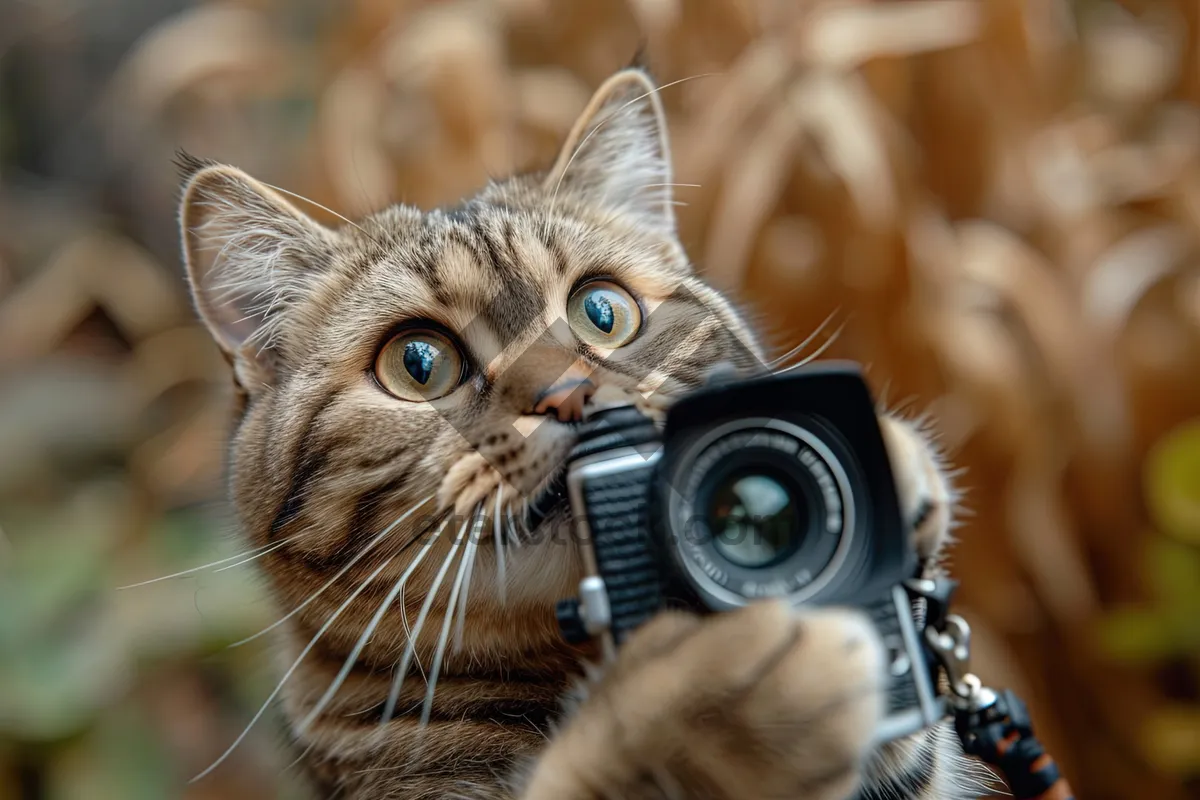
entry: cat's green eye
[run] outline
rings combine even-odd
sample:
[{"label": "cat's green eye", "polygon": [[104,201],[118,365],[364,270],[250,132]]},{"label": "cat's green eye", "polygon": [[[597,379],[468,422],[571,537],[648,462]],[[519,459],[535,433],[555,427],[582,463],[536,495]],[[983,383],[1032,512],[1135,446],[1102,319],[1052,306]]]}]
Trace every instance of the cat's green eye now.
[{"label": "cat's green eye", "polygon": [[463,376],[463,358],[457,346],[445,335],[432,330],[420,329],[405,331],[396,335],[382,348],[376,359],[374,371],[377,380],[387,391],[399,399],[416,402],[434,400],[446,395],[458,386]]},{"label": "cat's green eye", "polygon": [[596,347],[610,349],[618,348],[630,341],[639,331],[642,321],[640,306],[624,288],[613,282],[599,280],[589,282],[576,289],[568,300],[568,320],[573,331],[585,343]]}]

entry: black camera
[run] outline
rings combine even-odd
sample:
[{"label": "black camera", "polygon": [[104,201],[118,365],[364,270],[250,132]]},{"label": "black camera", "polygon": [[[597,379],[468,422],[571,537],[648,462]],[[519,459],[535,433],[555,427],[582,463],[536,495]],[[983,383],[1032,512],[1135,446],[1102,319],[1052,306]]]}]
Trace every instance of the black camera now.
[{"label": "black camera", "polygon": [[659,610],[671,606],[706,612],[729,610],[758,599],[783,598],[793,604],[854,606],[869,613],[890,652],[890,685],[886,717],[875,738],[882,742],[913,733],[940,720],[946,711],[935,690],[935,674],[918,626],[920,599],[906,591],[904,582],[917,577],[918,562],[899,511],[894,480],[870,393],[856,365],[827,362],[779,376],[715,380],[681,398],[669,410],[662,430],[630,404],[590,410],[567,464],[566,487],[577,535],[583,544],[585,572],[579,596],[559,603],[558,614],[562,634],[574,643],[598,636],[610,651]]}]

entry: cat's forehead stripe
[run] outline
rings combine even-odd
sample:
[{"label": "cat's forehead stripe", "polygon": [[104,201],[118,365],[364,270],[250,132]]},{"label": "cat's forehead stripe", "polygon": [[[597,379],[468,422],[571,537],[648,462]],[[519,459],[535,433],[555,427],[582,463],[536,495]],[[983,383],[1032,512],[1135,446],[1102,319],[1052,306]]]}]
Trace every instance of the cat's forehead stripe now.
[{"label": "cat's forehead stripe", "polygon": [[511,214],[499,209],[489,209],[489,213],[461,214],[458,222],[447,225],[441,255],[435,259],[442,281],[455,287],[445,303],[458,311],[476,315],[485,322],[505,341],[511,341],[522,333],[534,319],[542,315],[547,303],[547,279],[552,277],[545,268],[546,257],[530,246],[534,241]]}]

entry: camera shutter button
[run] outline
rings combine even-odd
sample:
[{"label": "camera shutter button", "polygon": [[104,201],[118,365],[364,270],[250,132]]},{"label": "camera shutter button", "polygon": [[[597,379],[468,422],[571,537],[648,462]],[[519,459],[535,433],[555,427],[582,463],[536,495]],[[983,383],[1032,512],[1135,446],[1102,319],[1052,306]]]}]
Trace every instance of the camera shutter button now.
[{"label": "camera shutter button", "polygon": [[609,629],[612,621],[610,605],[604,581],[597,576],[593,575],[584,578],[579,585],[579,598],[570,598],[559,601],[556,606],[556,616],[561,634],[570,644],[579,644]]},{"label": "camera shutter button", "polygon": [[612,620],[611,610],[605,584],[600,577],[593,575],[584,578],[580,583],[580,612],[586,630],[593,635],[601,633],[610,627]]},{"label": "camera shutter button", "polygon": [[904,644],[902,637],[898,635],[889,635],[884,638],[884,646],[889,658],[888,671],[892,677],[901,677],[908,674],[912,668],[912,663]]}]

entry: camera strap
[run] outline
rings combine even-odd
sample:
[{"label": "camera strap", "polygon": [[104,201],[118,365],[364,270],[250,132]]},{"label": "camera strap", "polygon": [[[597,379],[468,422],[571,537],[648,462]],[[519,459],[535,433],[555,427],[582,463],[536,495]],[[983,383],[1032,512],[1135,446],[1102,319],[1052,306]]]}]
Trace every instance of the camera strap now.
[{"label": "camera strap", "polygon": [[955,730],[965,752],[998,769],[1016,800],[1074,800],[1074,794],[1052,758],[1035,735],[1025,704],[1010,690],[996,691],[986,687],[970,669],[970,628],[964,619],[949,612],[949,603],[958,583],[947,579],[906,581],[908,592],[926,601],[925,643],[946,676],[950,691],[947,699],[954,716]]}]

